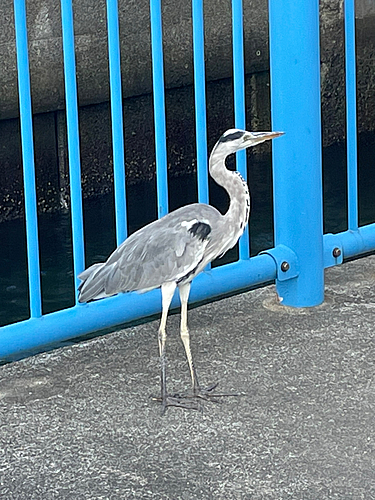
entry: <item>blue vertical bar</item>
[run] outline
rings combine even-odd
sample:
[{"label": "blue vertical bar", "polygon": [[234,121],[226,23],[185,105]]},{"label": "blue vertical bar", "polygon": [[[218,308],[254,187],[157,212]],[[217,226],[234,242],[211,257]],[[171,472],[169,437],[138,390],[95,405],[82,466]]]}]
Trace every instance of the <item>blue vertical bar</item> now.
[{"label": "blue vertical bar", "polygon": [[[234,102],[235,124],[236,128],[246,130],[245,89],[244,49],[243,28],[243,9],[242,0],[232,0],[232,28],[233,50],[233,70],[234,92]],[[240,239],[239,244],[239,255],[240,259],[244,259],[249,258],[250,254],[249,235],[249,230],[247,225],[244,232]],[[247,171],[246,150],[236,152],[236,163],[237,169],[247,182]]]},{"label": "blue vertical bar", "polygon": [[14,0],[14,7],[18,76],[21,134],[23,167],[24,183],[25,208],[27,247],[30,311],[31,317],[40,317],[42,313],[39,253],[36,188],[35,175],[31,98],[28,53],[26,14],[25,0]]},{"label": "blue vertical bar", "polygon": [[204,41],[203,0],[192,0],[193,43],[194,75],[195,109],[196,133],[197,161],[198,200],[200,203],[209,203],[208,178],[207,143],[206,106],[205,75]]},{"label": "blue vertical bar", "polygon": [[167,171],[166,132],[165,104],[164,91],[164,77],[163,54],[161,4],[161,0],[150,0],[151,41],[152,57],[153,85],[154,114],[155,130],[156,168],[157,185],[158,213],[159,218],[163,216],[168,212],[168,194]]},{"label": "blue vertical bar", "polygon": [[81,184],[80,150],[79,143],[78,111],[76,77],[74,38],[72,0],[61,0],[62,31],[63,47],[64,71],[67,126],[68,151],[70,184],[71,208],[74,272],[76,289],[79,283],[77,276],[85,267],[84,248],[83,219]]},{"label": "blue vertical bar", "polygon": [[116,233],[117,245],[121,244],[127,236],[126,197],[124,153],[123,111],[122,106],[121,66],[120,57],[120,44],[119,31],[118,4],[117,0],[107,0],[108,43],[110,84],[111,104],[112,132],[114,175],[115,207],[116,217]]},{"label": "blue vertical bar", "polygon": [[358,230],[358,200],[357,177],[357,129],[356,106],[356,62],[355,39],[355,5],[354,0],[344,0],[345,18],[345,43],[346,65],[346,119],[347,141],[347,166],[348,188],[348,229],[353,230]]},{"label": "blue vertical bar", "polygon": [[283,131],[287,134],[273,143],[275,245],[283,244],[291,248],[296,254],[299,266],[299,275],[295,278],[276,282],[278,293],[284,304],[297,307],[318,305],[324,299],[323,248],[322,193],[321,150],[320,81],[319,24],[319,0],[306,0],[300,3],[293,0],[269,0],[270,28],[271,96],[271,105],[273,130]]}]

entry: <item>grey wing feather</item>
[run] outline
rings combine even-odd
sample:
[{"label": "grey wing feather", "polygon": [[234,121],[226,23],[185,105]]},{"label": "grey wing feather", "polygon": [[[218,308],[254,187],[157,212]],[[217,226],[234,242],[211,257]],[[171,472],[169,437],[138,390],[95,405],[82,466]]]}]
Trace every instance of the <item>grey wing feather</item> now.
[{"label": "grey wing feather", "polygon": [[104,264],[100,263],[96,263],[91,266],[78,275],[78,277],[80,280],[85,281],[95,270],[96,269],[100,268]]},{"label": "grey wing feather", "polygon": [[[210,238],[211,227],[207,220],[203,221],[188,215],[191,211],[187,206],[169,214],[163,218],[148,225],[133,234],[118,247],[104,264],[95,264],[78,276],[83,280],[79,287],[80,293],[79,302],[85,302],[133,290],[148,290],[161,286],[164,282],[171,281],[180,282],[185,276],[193,276],[195,271],[203,259],[205,250]],[[208,209],[203,210],[203,215],[212,215],[211,211],[218,212],[210,206],[202,205]],[[199,203],[189,207],[203,207]]]}]

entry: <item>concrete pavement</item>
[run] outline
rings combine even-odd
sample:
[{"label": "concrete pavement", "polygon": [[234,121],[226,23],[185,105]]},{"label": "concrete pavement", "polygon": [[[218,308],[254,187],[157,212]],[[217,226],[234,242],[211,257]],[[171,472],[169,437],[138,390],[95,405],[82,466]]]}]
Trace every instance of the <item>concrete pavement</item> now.
[{"label": "concrete pavement", "polygon": [[[149,397],[159,392],[159,367],[157,343],[157,322],[151,322],[0,367],[0,498],[21,500],[26,499],[301,499],[375,499],[375,448],[374,425],[375,389],[375,255],[326,271],[326,301],[319,307],[299,310],[284,308],[277,303],[274,286],[259,289],[191,310],[189,315],[195,361],[202,385],[219,381],[218,391],[241,392],[245,396],[224,398],[221,404],[205,403],[202,412],[171,408],[161,418],[159,405]],[[189,376],[182,345],[178,337],[179,315],[169,319],[168,358],[168,378],[171,392],[189,389]]]}]

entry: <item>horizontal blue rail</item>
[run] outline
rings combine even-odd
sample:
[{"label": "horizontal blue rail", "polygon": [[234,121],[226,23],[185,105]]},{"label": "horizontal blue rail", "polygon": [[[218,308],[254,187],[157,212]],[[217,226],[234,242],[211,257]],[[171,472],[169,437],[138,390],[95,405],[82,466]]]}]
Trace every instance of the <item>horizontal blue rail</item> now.
[{"label": "horizontal blue rail", "polygon": [[[3,327],[0,331],[0,358],[6,359],[17,353],[24,351],[30,351],[40,346],[62,341],[85,334],[159,313],[161,309],[161,294],[159,289],[151,291],[146,294],[139,294],[135,292],[123,294],[45,315],[37,320],[28,320]],[[275,276],[275,267],[272,259],[267,255],[262,255],[249,260],[226,265],[200,274],[193,282],[191,290],[190,303],[203,301],[239,290],[247,288],[250,282],[254,285],[273,280]],[[179,307],[178,299],[176,294],[172,303],[171,308]]]},{"label": "horizontal blue rail", "polygon": [[[23,352],[29,352],[33,350],[53,343],[65,341],[75,337],[154,315],[159,313],[161,309],[161,295],[160,290],[154,290],[145,294],[139,294],[135,292],[119,295],[87,304],[80,304],[72,308],[59,311],[45,315],[41,318],[33,319],[5,326],[0,329],[0,359],[7,360]],[[278,272],[274,259],[269,254],[262,254],[250,259],[225,265],[200,274],[192,283],[191,294],[189,302],[193,304],[216,298],[275,280]],[[375,250],[375,224],[371,224],[354,232],[349,230],[335,235],[328,234],[324,236],[325,253],[328,257],[326,261],[326,267],[336,264],[331,252],[338,247],[342,253],[336,263],[342,262],[342,257],[348,258]],[[179,307],[179,300],[176,293],[171,305],[171,309]]]}]

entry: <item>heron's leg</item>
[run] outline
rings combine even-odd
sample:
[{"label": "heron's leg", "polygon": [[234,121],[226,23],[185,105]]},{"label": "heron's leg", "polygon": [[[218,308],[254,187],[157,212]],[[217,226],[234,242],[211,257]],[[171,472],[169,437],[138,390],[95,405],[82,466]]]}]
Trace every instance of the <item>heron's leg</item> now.
[{"label": "heron's leg", "polygon": [[185,350],[189,366],[192,381],[193,391],[195,395],[199,390],[199,385],[196,371],[191,352],[190,345],[190,336],[188,327],[187,322],[187,309],[188,301],[190,290],[190,282],[179,286],[179,291],[181,303],[181,316],[180,333],[181,337]]},{"label": "heron's leg", "polygon": [[166,356],[165,352],[166,344],[166,326],[168,313],[169,309],[176,287],[176,282],[168,282],[163,284],[161,288],[162,294],[162,314],[158,334],[159,352],[160,356],[161,368],[161,395],[162,401],[163,411],[165,410],[167,398],[166,379]]},{"label": "heron's leg", "polygon": [[205,388],[201,388],[198,379],[190,347],[190,337],[187,322],[187,308],[190,289],[190,283],[179,285],[179,289],[181,304],[181,321],[180,330],[181,338],[185,348],[187,358],[189,365],[193,388],[193,397],[199,399],[215,402],[220,402],[218,398],[229,396],[238,396],[238,394],[216,394],[214,391],[219,383],[212,384],[211,386]]},{"label": "heron's leg", "polygon": [[153,398],[162,403],[162,414],[164,414],[167,406],[175,406],[190,409],[197,409],[197,405],[192,401],[178,394],[174,395],[168,395],[166,384],[166,325],[169,308],[176,286],[174,282],[170,283],[166,283],[161,287],[162,293],[162,314],[158,334],[159,349],[161,364],[161,398]]}]

